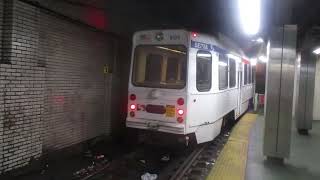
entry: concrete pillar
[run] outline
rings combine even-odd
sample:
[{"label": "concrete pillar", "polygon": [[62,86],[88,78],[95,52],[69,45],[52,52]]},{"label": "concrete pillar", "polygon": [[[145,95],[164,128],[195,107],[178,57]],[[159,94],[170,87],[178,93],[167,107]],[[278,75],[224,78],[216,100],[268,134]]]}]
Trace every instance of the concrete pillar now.
[{"label": "concrete pillar", "polygon": [[320,118],[320,110],[319,112],[320,106],[320,58],[318,55],[316,63],[316,68],[315,83],[314,96],[313,114],[313,120],[318,120],[319,122]]},{"label": "concrete pillar", "polygon": [[265,121],[264,144],[263,152],[266,157],[270,158],[274,158],[282,160],[289,157],[290,149],[291,122],[292,118],[292,106],[294,83],[294,75],[296,56],[297,26],[291,25],[284,25],[272,30],[268,47],[268,56],[266,88]]},{"label": "concrete pillar", "polygon": [[313,111],[314,92],[315,80],[316,57],[317,56],[312,53],[312,48],[305,48],[307,49],[302,48],[301,57],[301,63],[299,71],[300,76],[297,80],[298,84],[297,88],[300,88],[296,91],[298,91],[297,102],[295,110],[295,119],[296,127],[299,133],[304,135],[308,134],[308,131],[312,129]]}]

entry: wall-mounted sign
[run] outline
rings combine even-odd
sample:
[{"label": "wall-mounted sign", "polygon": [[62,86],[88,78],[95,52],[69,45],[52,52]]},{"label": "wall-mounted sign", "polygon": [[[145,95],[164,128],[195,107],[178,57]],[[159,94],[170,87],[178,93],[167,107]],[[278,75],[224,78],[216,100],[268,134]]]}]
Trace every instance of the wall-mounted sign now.
[{"label": "wall-mounted sign", "polygon": [[110,70],[109,66],[106,64],[105,66],[104,64],[103,70],[104,74],[111,73]]}]

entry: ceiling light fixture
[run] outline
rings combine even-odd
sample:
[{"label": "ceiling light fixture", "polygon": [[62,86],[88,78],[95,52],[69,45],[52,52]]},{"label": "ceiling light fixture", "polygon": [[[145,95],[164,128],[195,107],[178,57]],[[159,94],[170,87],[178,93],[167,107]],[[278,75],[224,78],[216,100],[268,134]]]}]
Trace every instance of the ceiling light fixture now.
[{"label": "ceiling light fixture", "polygon": [[316,48],[313,52],[314,54],[319,55],[320,53],[320,47]]},{"label": "ceiling light fixture", "polygon": [[258,33],[260,26],[260,12],[261,0],[238,0],[238,5],[240,16],[239,15],[240,19],[241,25],[245,33],[249,35],[254,35]]},{"label": "ceiling light fixture", "polygon": [[267,57],[263,56],[260,56],[258,59],[263,62],[266,63],[268,61]]}]

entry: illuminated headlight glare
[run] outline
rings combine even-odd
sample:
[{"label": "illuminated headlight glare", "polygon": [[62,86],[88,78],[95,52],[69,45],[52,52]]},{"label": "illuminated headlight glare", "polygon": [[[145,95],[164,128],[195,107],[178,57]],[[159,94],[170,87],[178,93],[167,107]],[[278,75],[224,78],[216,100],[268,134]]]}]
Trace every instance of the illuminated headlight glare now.
[{"label": "illuminated headlight glare", "polygon": [[185,112],[181,109],[179,109],[178,112],[179,115],[183,115],[184,113]]},{"label": "illuminated headlight glare", "polygon": [[132,104],[131,106],[130,104],[130,109],[133,110],[137,109],[136,108],[136,105]]}]

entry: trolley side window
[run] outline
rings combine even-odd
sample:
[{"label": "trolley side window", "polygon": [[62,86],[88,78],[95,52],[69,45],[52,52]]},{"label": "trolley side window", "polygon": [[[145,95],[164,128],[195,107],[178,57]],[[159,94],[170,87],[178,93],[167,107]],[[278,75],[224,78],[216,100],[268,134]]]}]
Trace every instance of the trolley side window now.
[{"label": "trolley side window", "polygon": [[205,92],[210,91],[211,87],[212,77],[212,57],[211,53],[207,51],[200,50],[197,52],[196,59],[196,87],[199,92]]},{"label": "trolley side window", "polygon": [[251,84],[252,82],[252,69],[250,64],[248,64],[248,84]]},{"label": "trolley side window", "polygon": [[236,86],[236,64],[235,60],[230,58],[229,61],[229,87],[232,88]]},{"label": "trolley side window", "polygon": [[228,88],[228,60],[226,56],[221,54],[219,56],[219,63],[218,61],[219,69],[219,90],[223,90]]},{"label": "trolley side window", "polygon": [[136,86],[158,88],[177,89],[181,89],[185,87],[186,81],[187,50],[185,46],[181,45],[168,45],[164,46],[152,45],[142,45],[135,48],[134,54],[134,58],[132,74],[132,83]]},{"label": "trolley side window", "polygon": [[244,85],[247,85],[248,83],[248,73],[247,68],[248,64],[244,64]]}]

